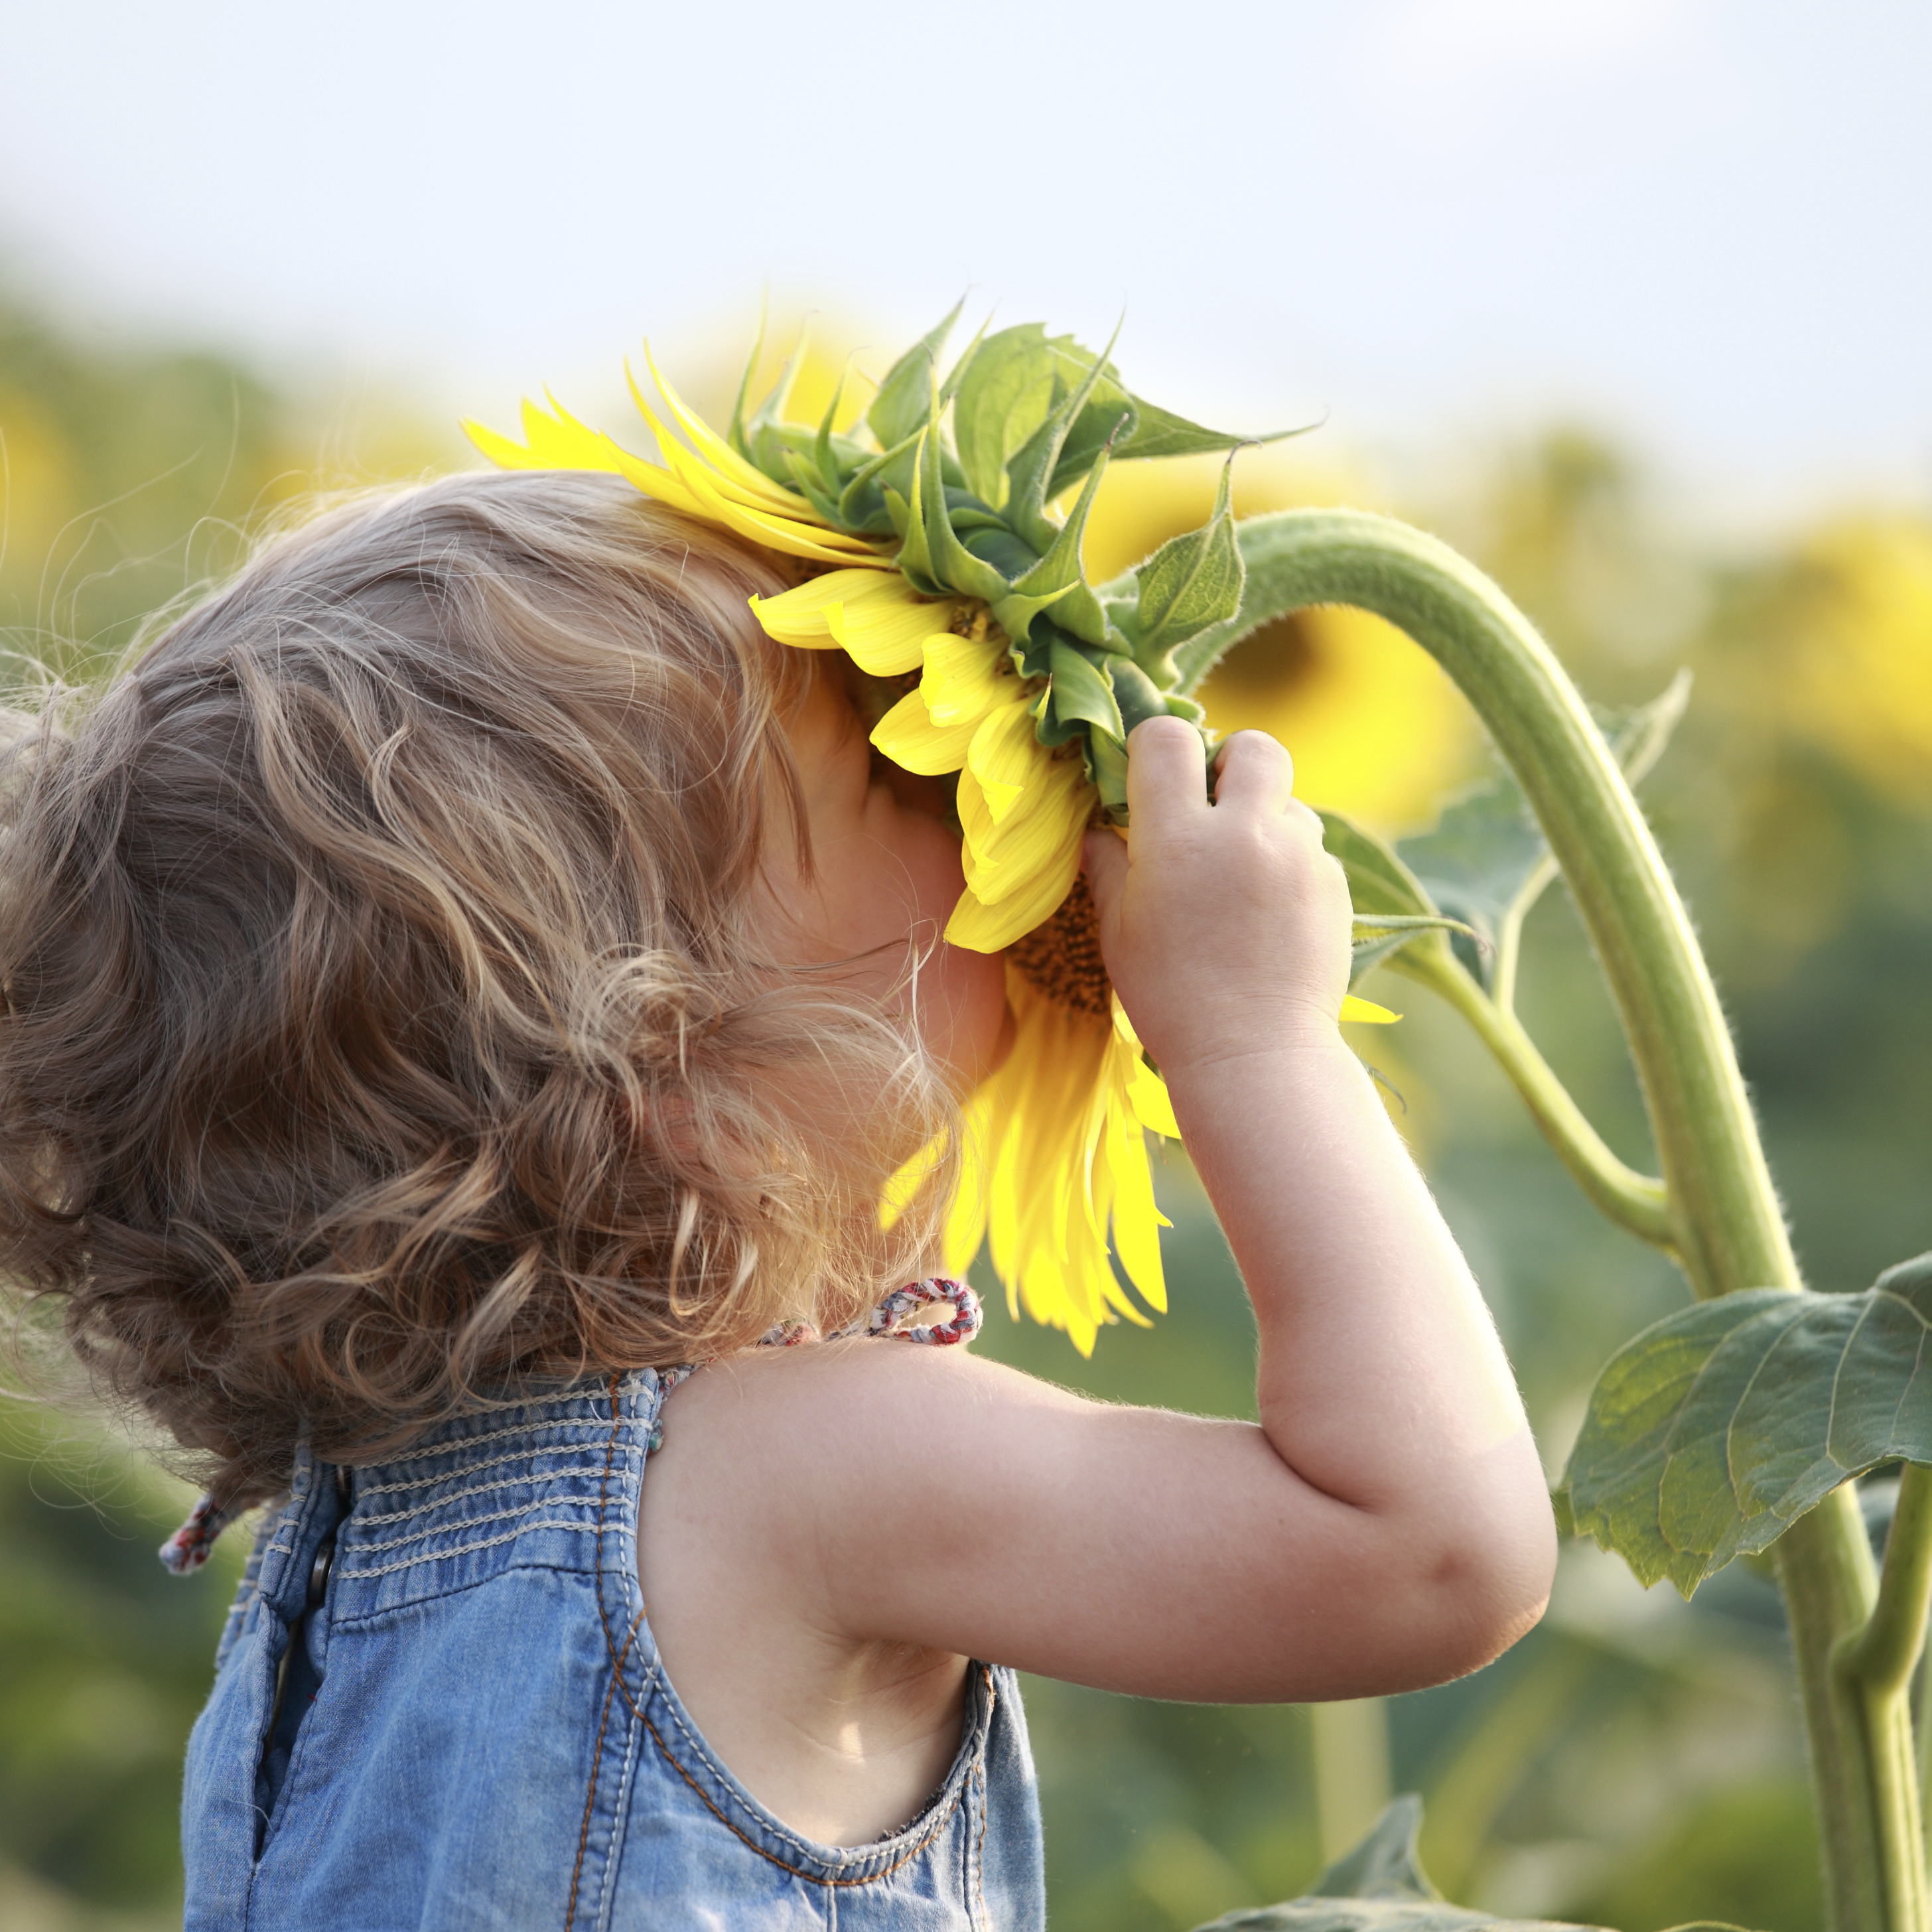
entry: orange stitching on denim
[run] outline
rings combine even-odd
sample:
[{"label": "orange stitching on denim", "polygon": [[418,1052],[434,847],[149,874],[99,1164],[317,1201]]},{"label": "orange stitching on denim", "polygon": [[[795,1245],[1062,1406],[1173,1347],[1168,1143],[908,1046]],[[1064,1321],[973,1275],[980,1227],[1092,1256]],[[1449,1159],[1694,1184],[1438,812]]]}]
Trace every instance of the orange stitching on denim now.
[{"label": "orange stitching on denim", "polygon": [[[568,1932],[574,1922],[575,1906],[594,1808],[595,1796],[601,1773],[602,1754],[608,1726],[608,1715],[616,1684],[615,1676],[607,1690],[596,1743],[585,1808],[566,1911],[564,1932]],[[628,1636],[619,1660],[628,1652],[632,1640]]]},{"label": "orange stitching on denim", "polygon": [[934,1830],[891,1864],[862,1876],[845,1877],[824,1876],[811,1873],[766,1850],[732,1820],[717,1805],[676,1757],[650,1719],[631,1701],[627,1688],[624,1693],[626,1700],[669,1763],[717,1820],[760,1856],[807,1882],[826,1886],[849,1888],[872,1884],[894,1873],[930,1848],[950,1821],[961,1801],[958,1796],[934,1822]]},{"label": "orange stitching on denim", "polygon": [[892,1864],[862,1877],[830,1877],[814,1874],[769,1851],[727,1816],[685,1768],[622,1680],[622,1666],[646,1612],[640,1610],[621,1652],[616,1646],[604,1606],[603,1592],[603,1527],[609,1480],[620,1423],[619,1402],[620,1378],[614,1373],[608,1385],[611,1407],[611,1427],[599,1493],[595,1579],[599,1616],[614,1671],[614,1683],[634,1718],[644,1726],[667,1761],[715,1817],[751,1850],[772,1864],[809,1882],[845,1889],[870,1884],[890,1875],[930,1847],[937,1840],[958,1808],[964,1790],[934,1822],[933,1830]]},{"label": "orange stitching on denim", "polygon": [[985,1750],[989,1746],[992,1714],[997,1706],[997,1693],[990,1667],[982,1664],[982,1681],[988,1703],[988,1744],[983,1747],[973,1769],[980,1784],[980,1810],[977,1846],[975,1861],[975,1886],[982,1921],[988,1923],[983,1888],[985,1847],[990,1807],[988,1785],[985,1774]]}]

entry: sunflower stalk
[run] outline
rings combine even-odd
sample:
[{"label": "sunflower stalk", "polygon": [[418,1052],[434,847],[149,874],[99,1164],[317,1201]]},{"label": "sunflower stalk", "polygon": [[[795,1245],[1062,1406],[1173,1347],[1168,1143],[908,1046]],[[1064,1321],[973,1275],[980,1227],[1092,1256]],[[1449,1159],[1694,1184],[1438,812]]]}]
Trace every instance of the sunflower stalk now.
[{"label": "sunflower stalk", "polygon": [[[1559,1124],[1508,1004],[1514,960],[1499,1000],[1430,957],[1439,940],[1408,948],[1405,969],[1448,997],[1496,1054],[1598,1205],[1670,1251],[1700,1299],[1750,1288],[1803,1286],[1715,990],[1673,881],[1629,787],[1574,686],[1538,634],[1495,585],[1442,543],[1390,520],[1353,512],[1300,512],[1256,519],[1238,528],[1246,583],[1240,612],[1198,634],[1175,653],[1178,688],[1191,692],[1228,647],[1258,626],[1310,606],[1340,603],[1381,615],[1430,651],[1469,699],[1529,802],[1594,946],[1634,1060],[1664,1173],[1661,1198],[1610,1178]],[[1832,1932],[1928,1932],[1920,1799],[1900,1659],[1918,1654],[1928,1586],[1924,1498],[1914,1472],[1912,1510],[1888,1593],[1880,1591],[1853,1490],[1842,1484],[1785,1531],[1775,1550],[1806,1720]]]}]

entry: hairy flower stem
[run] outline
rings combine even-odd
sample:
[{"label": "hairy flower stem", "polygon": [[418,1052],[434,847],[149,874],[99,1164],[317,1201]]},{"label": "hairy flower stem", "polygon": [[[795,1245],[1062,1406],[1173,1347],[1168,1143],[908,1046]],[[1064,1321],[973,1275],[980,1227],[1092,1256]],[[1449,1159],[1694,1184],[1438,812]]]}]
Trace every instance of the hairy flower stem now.
[{"label": "hairy flower stem", "polygon": [[[1717,994],[1680,897],[1642,814],[1570,679],[1531,625],[1487,578],[1438,541],[1390,520],[1354,511],[1306,511],[1253,519],[1238,531],[1248,580],[1241,612],[1176,653],[1182,691],[1192,690],[1226,649],[1258,626],[1312,605],[1341,604],[1366,610],[1396,625],[1435,657],[1472,703],[1534,808],[1591,938],[1622,1022],[1646,1102],[1667,1194],[1668,1246],[1700,1298],[1765,1286],[1796,1288],[1802,1282]],[[1915,1768],[1903,1697],[1866,1695],[1834,1662],[1868,1626],[1877,1591],[1855,1496],[1844,1485],[1784,1534],[1777,1557],[1807,1721],[1832,1932],[1928,1932],[1924,1886],[1904,1880],[1922,1863]],[[1511,1044],[1491,1026],[1480,1029],[1492,1047]]]}]

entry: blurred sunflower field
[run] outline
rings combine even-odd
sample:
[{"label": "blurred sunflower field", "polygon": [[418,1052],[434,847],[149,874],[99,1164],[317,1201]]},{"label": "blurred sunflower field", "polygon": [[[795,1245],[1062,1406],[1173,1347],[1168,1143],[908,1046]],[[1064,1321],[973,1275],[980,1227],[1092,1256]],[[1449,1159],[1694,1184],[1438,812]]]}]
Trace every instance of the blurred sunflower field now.
[{"label": "blurred sunflower field", "polygon": [[[1561,428],[1526,444],[1474,448],[1425,486],[1353,464],[1334,430],[1238,458],[1237,512],[1331,503],[1388,510],[1442,533],[1503,584],[1594,700],[1628,706],[1692,671],[1690,710],[1643,795],[1723,989],[1802,1254],[1816,1287],[1856,1288],[1898,1257],[1932,1247],[1932,518],[1922,506],[1849,506],[1804,528],[1721,545],[1690,536],[1614,436]],[[1574,1545],[1545,1623],[1493,1667],[1455,1685],[1382,1702],[1307,1708],[1161,1706],[1040,1682],[1028,1690],[1046,1807],[1052,1922],[1058,1932],[1161,1932],[1295,1893],[1400,1790],[1425,1794],[1424,1859],[1449,1894],[1506,1916],[1558,1917],[1644,1932],[1702,1916],[1777,1932],[1810,1932],[1822,1906],[1778,1596],[1759,1570],[1735,1564],[1684,1604],[1589,1546]],[[76,1412],[11,1401],[0,1418],[0,1922],[14,1932],[124,1932],[178,1922],[178,1768],[239,1552],[184,1583],[164,1574],[152,1552],[188,1500],[179,1485]],[[0,640],[16,686],[40,663],[83,676],[124,649],[142,619],[229,566],[266,514],[316,489],[462,461],[452,426],[366,404],[351,424],[218,356],[170,349],[107,356],[82,344],[0,286]],[[1681,1305],[1682,1286],[1664,1261],[1590,1210],[1474,1040],[1412,981],[1365,987],[1406,1017],[1364,1048],[1490,1296],[1555,1476],[1600,1365],[1635,1328]],[[1316,609],[1239,646],[1202,693],[1213,723],[1271,730],[1294,753],[1301,794],[1389,833],[1414,830],[1488,767],[1480,730],[1435,663],[1387,624],[1352,610]],[[1085,1362],[1058,1335],[991,1316],[983,1349],[1094,1395],[1251,1416],[1253,1335],[1240,1282],[1183,1159],[1162,1174],[1174,1312],[1150,1329],[1110,1328]],[[1626,1161],[1651,1165],[1642,1112],[1614,1018],[1568,901],[1551,892],[1530,915],[1518,1004],[1554,1066]],[[1118,468],[1106,480],[1088,538],[1090,575],[1104,579],[1207,516],[1218,467],[1186,459]],[[842,364],[827,352],[802,373],[798,412],[824,406]],[[716,420],[726,375],[690,386]]]}]

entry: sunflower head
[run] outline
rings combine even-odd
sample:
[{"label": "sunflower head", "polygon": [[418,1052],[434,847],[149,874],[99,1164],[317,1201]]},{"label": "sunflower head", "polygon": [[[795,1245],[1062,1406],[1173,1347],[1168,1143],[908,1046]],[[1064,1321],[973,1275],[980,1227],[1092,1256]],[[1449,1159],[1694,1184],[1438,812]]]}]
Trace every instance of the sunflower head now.
[{"label": "sunflower head", "polygon": [[1237,613],[1244,582],[1226,474],[1210,518],[1110,584],[1090,584],[1082,567],[1082,542],[1099,484],[1111,461],[1224,451],[1262,440],[1206,428],[1157,407],[1126,389],[1111,359],[1033,322],[978,334],[941,376],[942,357],[960,311],[957,308],[892,364],[862,416],[840,430],[844,381],[816,424],[789,416],[796,355],[761,400],[749,395],[755,348],[722,437],[683,406],[650,365],[686,445],[672,435],[632,384],[669,466],[650,465],[578,422],[559,406],[525,408],[525,446],[469,424],[478,445],[499,462],[613,469],[652,494],[826,568],[896,570],[914,596],[982,608],[1030,698],[1034,736],[1042,750],[1074,752],[1101,807],[1125,820],[1125,737],[1144,717],[1167,711],[1202,724],[1201,708],[1174,692],[1175,647]]},{"label": "sunflower head", "polygon": [[748,372],[727,437],[733,452],[767,478],[797,492],[830,526],[877,541],[913,590],[927,598],[962,598],[984,608],[1010,653],[1012,669],[1035,689],[1034,733],[1043,748],[1075,747],[1104,807],[1124,817],[1124,739],[1141,718],[1165,710],[1201,722],[1199,707],[1173,693],[1174,647],[1238,611],[1244,578],[1226,478],[1208,524],[1171,541],[1132,572],[1100,586],[1086,579],[1081,544],[1100,482],[1111,461],[1226,451],[1258,440],[1204,428],[1147,402],[1125,388],[1112,360],[1033,322],[978,334],[941,379],[940,363],[957,308],[894,364],[850,434],[834,431],[841,392],[816,427],[787,421],[788,376],[748,414]]}]

